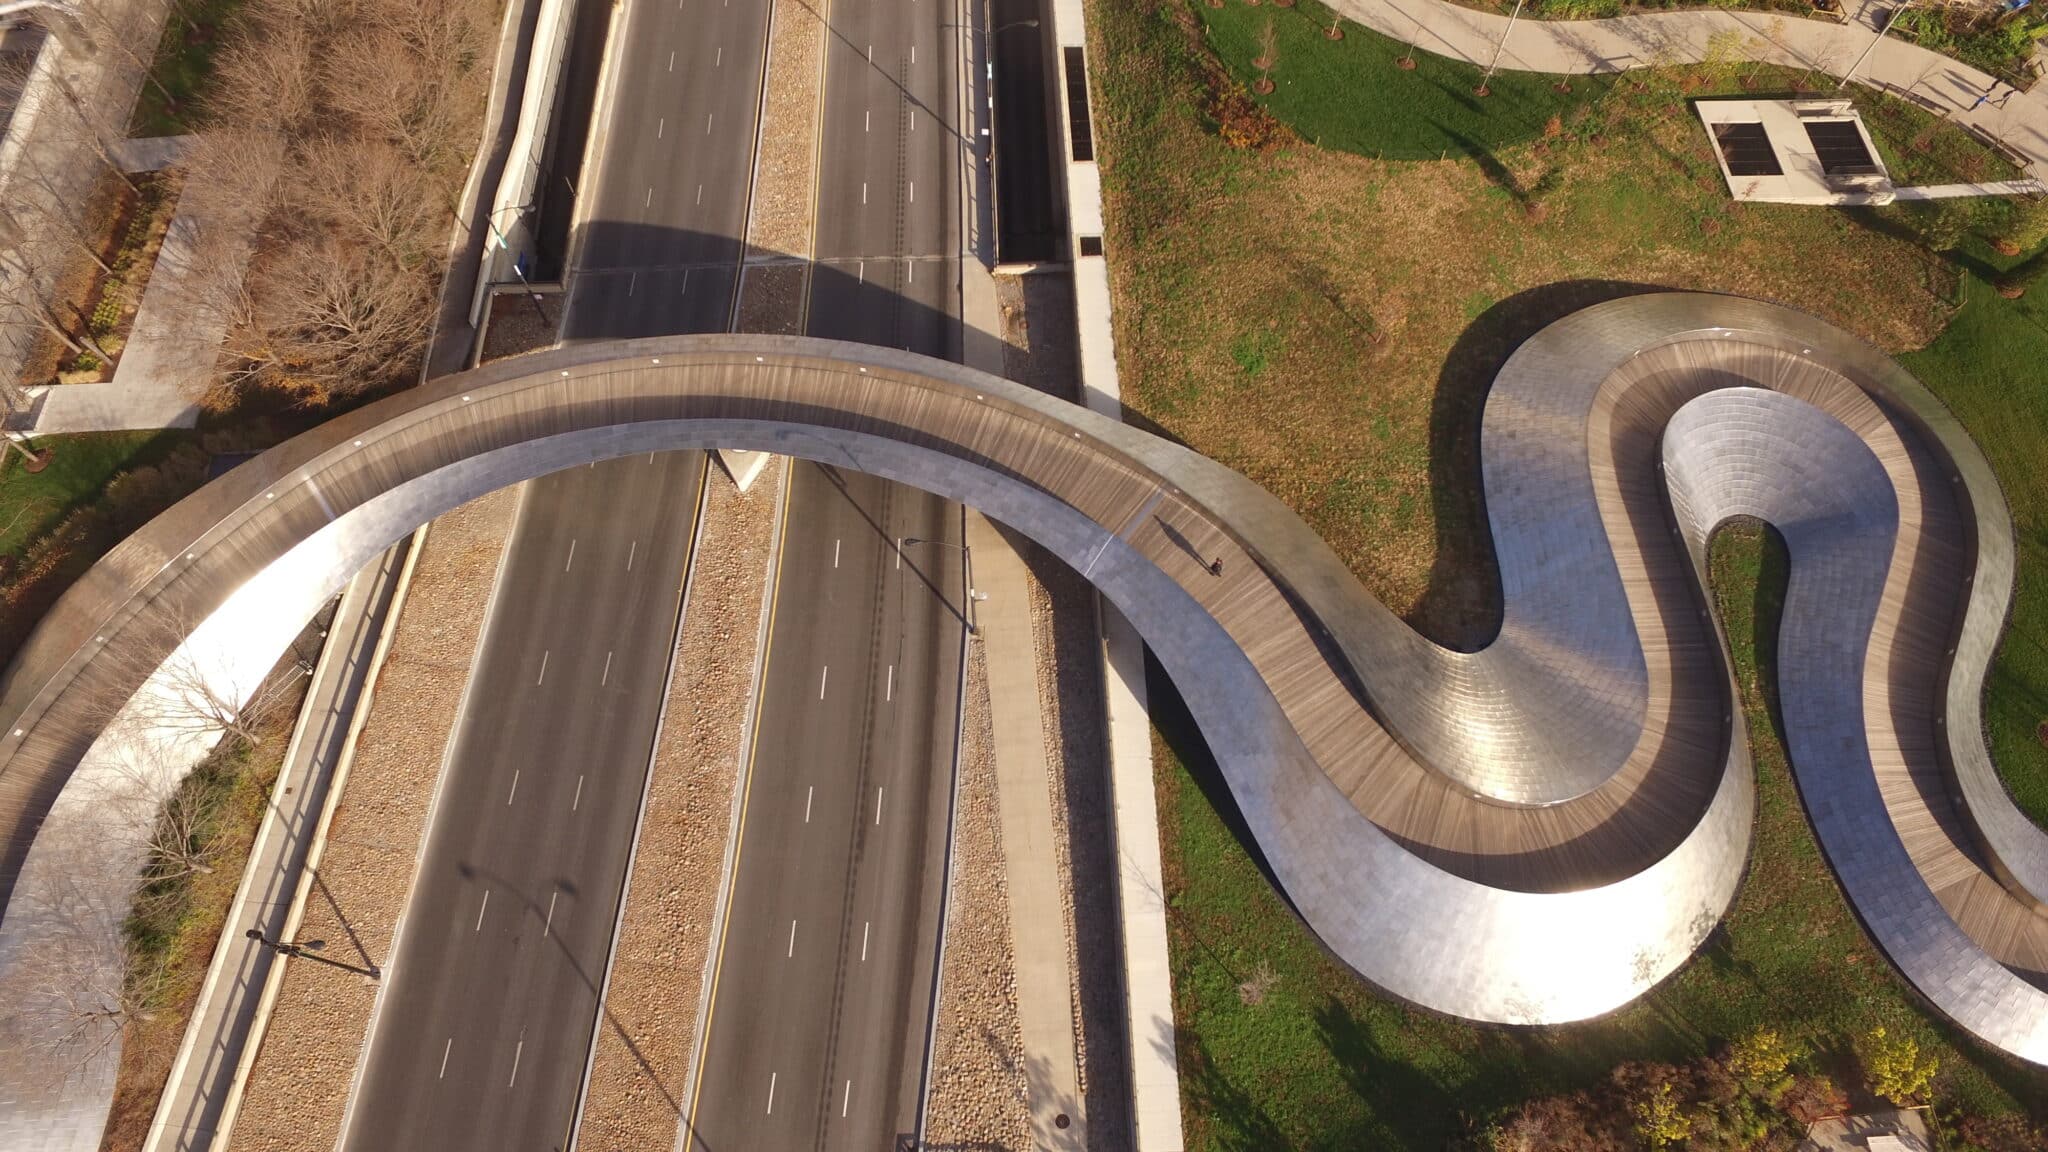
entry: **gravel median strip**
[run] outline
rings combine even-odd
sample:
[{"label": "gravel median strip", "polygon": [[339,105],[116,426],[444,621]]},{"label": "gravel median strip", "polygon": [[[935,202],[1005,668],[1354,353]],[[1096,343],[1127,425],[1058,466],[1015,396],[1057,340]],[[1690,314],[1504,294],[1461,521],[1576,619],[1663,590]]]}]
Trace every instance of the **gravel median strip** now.
[{"label": "gravel median strip", "polygon": [[927,1104],[926,1145],[933,1148],[1029,1149],[1033,1146],[1017,1009],[1006,875],[997,806],[993,735],[981,645],[971,644],[962,729],[956,825],[936,1039]]},{"label": "gravel median strip", "polygon": [[749,721],[762,620],[774,551],[776,512],[789,467],[782,461],[770,467],[744,495],[716,471],[707,481],[706,505],[669,698],[666,703],[641,839],[634,861],[578,1143],[593,1149],[668,1149],[674,1142],[689,1076],[702,982]]},{"label": "gravel median strip", "polygon": [[[393,929],[409,898],[428,812],[486,615],[490,588],[511,528],[518,490],[508,488],[479,499],[436,520],[423,549],[329,834],[298,938],[326,940],[325,956],[344,963],[383,969],[389,961]],[[253,1066],[229,1146],[235,1152],[330,1152],[335,1147],[379,987],[374,981],[324,964],[288,963],[276,1005]]]},{"label": "gravel median strip", "polygon": [[740,288],[739,330],[753,333],[794,334],[802,331],[814,240],[819,118],[822,102],[828,0],[775,0],[767,61],[762,122],[748,225],[748,257]]}]

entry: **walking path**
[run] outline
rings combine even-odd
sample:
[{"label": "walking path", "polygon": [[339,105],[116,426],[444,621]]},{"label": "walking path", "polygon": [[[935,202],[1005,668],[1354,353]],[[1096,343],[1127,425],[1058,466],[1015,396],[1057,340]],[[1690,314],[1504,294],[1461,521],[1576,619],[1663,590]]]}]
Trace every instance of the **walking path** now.
[{"label": "walking path", "polygon": [[223,277],[237,277],[251,255],[253,222],[236,213],[214,189],[188,180],[157,257],[127,343],[120,356],[112,381],[113,387],[143,390],[173,389],[189,401],[196,401],[211,386],[220,346],[227,328],[227,310],[210,306],[209,288]]},{"label": "walking path", "polygon": [[974,591],[986,596],[974,606],[988,679],[1001,840],[1008,885],[1017,1005],[1034,1147],[1049,1152],[1080,1152],[1086,1127],[1078,1084],[1071,977],[1045,746],[1027,568],[1007,539],[979,512],[967,514],[967,540],[972,557]]},{"label": "walking path", "polygon": [[189,155],[199,139],[194,133],[184,135],[131,138],[114,144],[109,150],[112,160],[120,165],[123,171],[130,173],[154,172],[178,165]]},{"label": "walking path", "polygon": [[2000,141],[2022,155],[2032,176],[2048,181],[2048,84],[2022,93],[1965,64],[1894,37],[1885,37],[1858,63],[1878,34],[1863,18],[1844,24],[1763,12],[1705,10],[1582,21],[1517,20],[1469,9],[1441,0],[1330,0],[1332,7],[1348,19],[1428,52],[1488,67],[1498,47],[1500,68],[1556,74],[1612,73],[1646,66],[1697,63],[1712,56],[1762,61],[1840,76],[1853,71],[1857,82],[1901,94]]},{"label": "walking path", "polygon": [[[33,390],[28,427],[36,435],[194,427],[199,413],[197,401],[210,386],[228,319],[225,310],[210,306],[210,290],[227,268],[237,275],[252,253],[252,225],[228,209],[228,198],[188,180],[158,252],[126,344],[121,350],[111,383],[61,384]],[[190,148],[191,136],[128,140],[121,155],[124,163],[160,166],[174,162]]]},{"label": "walking path", "polygon": [[[167,6],[160,0],[104,0],[94,5],[89,38],[78,37],[62,27],[43,41],[12,116],[0,137],[0,193],[16,220],[78,220],[102,171],[96,140],[120,137],[143,84],[143,64],[153,57]],[[49,249],[38,257],[30,291],[46,292],[67,260],[52,228],[43,228],[33,237],[16,242]],[[32,326],[18,326],[0,333],[0,376],[17,380],[34,336]]]}]

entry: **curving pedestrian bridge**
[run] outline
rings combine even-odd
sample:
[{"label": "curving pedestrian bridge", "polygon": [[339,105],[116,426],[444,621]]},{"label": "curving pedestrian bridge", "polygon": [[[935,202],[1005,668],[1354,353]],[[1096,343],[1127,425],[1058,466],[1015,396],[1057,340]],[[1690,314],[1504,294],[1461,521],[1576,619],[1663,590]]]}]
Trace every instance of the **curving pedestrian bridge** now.
[{"label": "curving pedestrian bridge", "polygon": [[1503,584],[1503,626],[1483,651],[1453,652],[1421,638],[1372,597],[1301,519],[1247,479],[1188,450],[1074,406],[955,365],[872,347],[794,338],[696,337],[582,345],[498,363],[366,406],[262,455],[182,502],[111,553],[58,604],[0,682],[1,964],[45,855],[34,834],[103,727],[101,701],[137,690],[148,668],[117,655],[180,622],[280,619],[293,631],[362,565],[416,525],[498,487],[594,460],[679,447],[762,449],[880,475],[969,504],[1028,535],[1078,570],[1131,620],[1184,697],[1283,893],[1329,948],[1375,985],[1419,1005],[1472,1020],[1535,1024],[1586,1019],[1628,1003],[1686,961],[1728,908],[1743,875],[1756,805],[1748,750],[1702,571],[1708,534],[1730,516],[1760,516],[1784,535],[1792,565],[1779,648],[1781,713],[1797,778],[1820,842],[1865,925],[1904,976],[1957,1023],[2006,1053],[2048,1064],[2048,837],[2012,805],[1990,763],[1979,718],[1982,685],[2012,594],[2014,545],[2008,512],[1986,461],[1935,399],[1884,355],[1812,317],[1740,298],[1670,292],[1598,304],[1545,328],[1513,354],[1487,398],[1482,437],[1483,488]]}]

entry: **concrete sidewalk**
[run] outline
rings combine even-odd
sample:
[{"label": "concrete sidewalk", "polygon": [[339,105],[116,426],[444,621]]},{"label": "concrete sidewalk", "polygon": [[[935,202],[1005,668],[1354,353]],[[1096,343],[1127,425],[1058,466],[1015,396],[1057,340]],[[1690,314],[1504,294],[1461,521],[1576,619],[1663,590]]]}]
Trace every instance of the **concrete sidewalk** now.
[{"label": "concrete sidewalk", "polygon": [[348,585],[329,625],[327,640],[244,875],[144,1145],[145,1152],[202,1152],[211,1148],[257,1015],[259,999],[276,959],[273,952],[242,935],[253,926],[275,941],[285,932],[287,915],[356,711],[372,681],[378,645],[395,616],[410,538],[383,554]]},{"label": "concrete sidewalk", "polygon": [[967,545],[971,548],[974,590],[983,597],[974,608],[988,679],[1001,842],[1007,878],[1016,999],[1034,1147],[1049,1152],[1081,1152],[1087,1128],[1078,1083],[1069,945],[1054,836],[1051,787],[1040,706],[1037,654],[1033,633],[1029,575],[1024,562],[997,527],[977,511],[967,514]]},{"label": "concrete sidewalk", "polygon": [[208,289],[217,277],[237,277],[251,256],[253,223],[234,212],[214,190],[188,180],[157,257],[127,343],[120,356],[112,382],[115,387],[174,388],[194,402],[211,386],[227,322],[225,309],[209,306]]},{"label": "concrete sidewalk", "polygon": [[[51,385],[34,393],[27,428],[36,435],[194,427],[199,413],[198,401],[212,385],[220,348],[228,324],[225,310],[210,306],[209,294],[224,270],[238,276],[253,248],[252,224],[227,209],[225,198],[188,181],[160,247],[126,343],[120,353],[111,383]],[[160,158],[162,141],[129,141],[152,146],[144,161]]]},{"label": "concrete sidewalk", "polygon": [[1351,21],[1429,52],[1487,68],[1499,47],[1500,68],[1556,74],[1611,73],[1649,66],[1696,63],[1713,56],[1769,62],[1840,77],[1853,70],[1857,82],[1907,95],[2021,153],[2032,176],[2048,181],[2048,91],[2019,92],[1958,61],[1893,37],[1885,37],[1858,63],[1878,34],[1867,22],[1868,5],[1848,23],[1807,19],[1776,13],[1708,10],[1639,15],[1592,21],[1517,20],[1478,11],[1440,0],[1330,0],[1333,8]]}]

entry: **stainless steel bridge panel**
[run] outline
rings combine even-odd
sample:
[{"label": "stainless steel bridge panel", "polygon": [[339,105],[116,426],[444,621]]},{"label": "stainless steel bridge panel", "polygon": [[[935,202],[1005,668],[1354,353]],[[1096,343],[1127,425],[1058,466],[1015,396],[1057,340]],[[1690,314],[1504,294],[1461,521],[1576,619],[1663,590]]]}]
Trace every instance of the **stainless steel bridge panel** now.
[{"label": "stainless steel bridge panel", "polygon": [[[1690,656],[1709,711],[1671,748],[1658,704],[1671,637],[1701,630],[1694,592],[1660,584],[1650,514],[1616,469],[1655,472],[1657,437],[1619,419],[1618,407],[1655,394],[1665,416],[1692,396],[1820,362],[1829,412],[1873,434],[1900,424],[1951,456],[1969,447],[1929,397],[1878,353],[1809,317],[1732,298],[1674,294],[1602,304],[1547,328],[1510,359],[1487,409],[1484,473],[1508,595],[1502,640],[1481,654],[1450,653],[1418,638],[1376,601],[1301,520],[1243,477],[1181,448],[1038,393],[952,365],[865,346],[786,338],[700,337],[585,345],[496,364],[358,409],[235,470],[125,541],[59,603],[0,684],[0,831],[9,850],[0,882],[11,890],[36,824],[96,733],[79,700],[135,687],[102,651],[132,641],[150,616],[205,619],[236,589],[285,562],[311,606],[339,587],[368,557],[422,521],[496,487],[590,460],[684,447],[768,450],[874,473],[973,505],[1033,537],[1090,579],[1131,619],[1186,697],[1254,835],[1292,903],[1337,955],[1384,989],[1436,1010],[1479,1020],[1534,1023],[1584,1019],[1624,1004],[1684,963],[1726,908],[1742,873],[1755,801],[1741,726],[1727,711],[1727,676],[1712,653]],[[1586,840],[1570,822],[1594,797],[1648,829],[1621,858],[1560,854],[1542,891],[1479,879],[1493,839]],[[1382,778],[1435,788],[1464,815],[1438,829],[1376,823],[1375,796],[1338,787],[1336,758],[1369,744]],[[1658,762],[1641,782],[1618,771],[1648,755]]]},{"label": "stainless steel bridge panel", "polygon": [[1937,897],[1901,834],[1880,784],[1872,746],[1902,744],[1885,703],[1884,601],[1908,558],[1894,483],[1865,441],[1819,410],[1785,394],[1735,387],[1694,399],[1673,418],[1663,440],[1674,513],[1703,572],[1708,533],[1729,517],[1756,517],[1778,528],[1790,553],[1790,575],[1779,638],[1778,683],[1788,754],[1825,853],[1872,936],[1910,981],[1950,1017],[1993,1045],[2038,1062],[2048,1062],[2048,995],[2001,964],[1965,932]]}]

